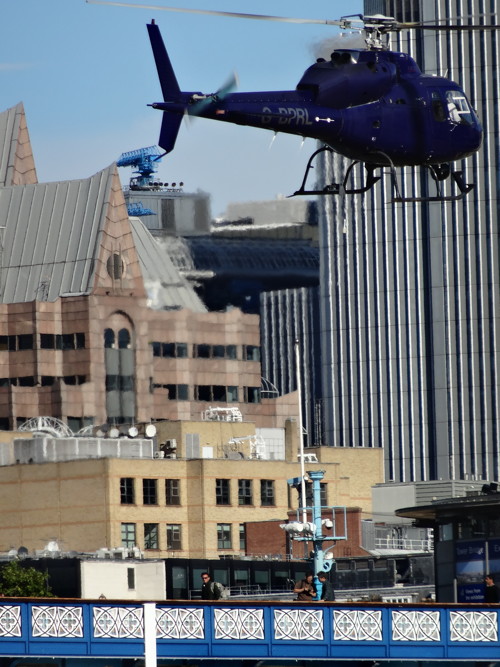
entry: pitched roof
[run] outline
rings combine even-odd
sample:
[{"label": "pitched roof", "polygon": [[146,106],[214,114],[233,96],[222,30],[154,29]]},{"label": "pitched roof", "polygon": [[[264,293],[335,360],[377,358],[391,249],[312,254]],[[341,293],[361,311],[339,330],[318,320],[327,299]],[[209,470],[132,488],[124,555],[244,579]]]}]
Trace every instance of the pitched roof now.
[{"label": "pitched roof", "polygon": [[33,184],[37,182],[37,177],[25,116],[24,107],[22,102],[0,114],[0,186]]},{"label": "pitched roof", "polygon": [[0,300],[4,303],[11,303],[36,300],[55,301],[59,296],[70,293],[87,294],[91,292],[94,268],[93,261],[97,251],[98,239],[103,227],[106,211],[104,204],[111,185],[112,167],[108,167],[89,179],[0,188],[0,228],[3,227],[3,248],[0,266]]},{"label": "pitched roof", "polygon": [[185,278],[181,276],[166,253],[160,248],[140,220],[129,218],[115,163],[87,179],[38,184],[22,104],[0,114],[0,303],[16,303],[36,300],[56,301],[60,296],[95,294],[116,294],[126,291],[128,295],[149,296],[149,307],[164,309],[186,308],[198,312],[206,312],[205,307]]},{"label": "pitched roof", "polygon": [[131,217],[130,222],[135,243],[138,254],[150,307],[158,309],[173,309],[184,307],[196,312],[206,312],[206,308],[187,280],[181,275],[169,256],[160,246],[139,218]]}]

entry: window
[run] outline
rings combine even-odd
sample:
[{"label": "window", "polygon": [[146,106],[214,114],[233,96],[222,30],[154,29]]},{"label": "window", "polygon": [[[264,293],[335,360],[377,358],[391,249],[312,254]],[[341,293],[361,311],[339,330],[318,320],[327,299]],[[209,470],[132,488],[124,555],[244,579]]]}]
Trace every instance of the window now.
[{"label": "window", "polygon": [[166,505],[180,505],[180,479],[165,479],[165,489]]},{"label": "window", "polygon": [[133,548],[136,544],[136,523],[121,523],[121,534],[122,546],[128,548]]},{"label": "window", "polygon": [[213,385],[212,389],[213,393],[213,400],[217,402],[227,402],[226,386]]},{"label": "window", "polygon": [[211,346],[207,344],[200,344],[194,346],[194,356],[198,358],[210,358],[211,356]]},{"label": "window", "polygon": [[230,479],[216,479],[216,505],[230,505]]},{"label": "window", "polygon": [[321,506],[328,506],[328,487],[327,483],[320,483],[320,502]]},{"label": "window", "polygon": [[244,387],[244,402],[249,403],[260,403],[260,387]]},{"label": "window", "polygon": [[246,347],[245,345],[245,360],[250,361],[260,361],[260,347],[251,345],[247,345]]},{"label": "window", "polygon": [[163,388],[167,390],[167,400],[189,400],[189,385],[181,384],[177,385],[173,384],[165,384],[153,383],[151,378],[150,381],[150,390],[153,391],[159,388]]},{"label": "window", "polygon": [[134,391],[135,383],[135,379],[133,375],[122,375],[124,376],[120,376],[120,390],[123,391]]},{"label": "window", "polygon": [[451,121],[457,124],[467,124],[471,125],[473,122],[473,118],[471,110],[467,101],[463,94],[456,90],[451,90],[446,92],[446,97],[449,117]]},{"label": "window", "polygon": [[194,396],[195,400],[210,402],[221,402],[225,403],[230,402],[238,402],[238,386],[232,386],[228,387],[221,385],[198,385],[194,387]]},{"label": "window", "polygon": [[181,384],[177,385],[177,397],[176,395],[177,400],[189,400],[189,386],[186,384]]},{"label": "window", "polygon": [[75,345],[74,344],[74,335],[72,334],[63,334],[62,337],[62,349],[65,350],[69,350],[74,349]]},{"label": "window", "polygon": [[55,336],[52,334],[42,334],[44,333],[40,334],[40,349],[55,349]]},{"label": "window", "polygon": [[236,386],[229,386],[227,389],[227,402],[238,402],[239,400],[238,387]]},{"label": "window", "polygon": [[245,552],[246,552],[246,533],[245,524],[240,524],[239,527],[239,545],[240,551]]},{"label": "window", "polygon": [[226,357],[229,359],[237,359],[237,349],[235,345],[227,345],[226,348]]},{"label": "window", "polygon": [[239,479],[238,482],[238,505],[253,505],[252,496],[252,481],[247,479]]},{"label": "window", "polygon": [[134,504],[134,478],[120,478],[120,500],[121,504]]},{"label": "window", "polygon": [[181,535],[181,524],[167,524],[166,528],[167,542],[167,550],[182,550]]},{"label": "window", "polygon": [[274,485],[274,480],[261,480],[261,506],[275,506]]},{"label": "window", "polygon": [[21,350],[29,350],[33,349],[33,335],[31,334],[25,334],[23,335],[19,335],[18,338],[18,349]]},{"label": "window", "polygon": [[167,358],[187,358],[188,347],[186,343],[176,343],[153,341],[151,344],[153,352],[153,356]]},{"label": "window", "polygon": [[231,524],[219,523],[217,526],[217,549],[232,549],[231,532]]},{"label": "window", "polygon": [[105,382],[106,390],[107,392],[114,391],[118,391],[119,387],[119,377],[121,376],[115,375],[106,375]]},{"label": "window", "polygon": [[176,357],[179,358],[187,358],[188,356],[188,347],[186,343],[176,343]]},{"label": "window", "polygon": [[27,386],[34,387],[36,383],[36,379],[32,376],[23,376],[18,378],[18,386]]},{"label": "window", "polygon": [[129,349],[131,345],[131,338],[130,334],[128,330],[123,328],[118,331],[118,345],[119,349]]},{"label": "window", "polygon": [[158,536],[158,524],[154,523],[145,523],[144,526],[144,549],[159,549]]},{"label": "window", "polygon": [[127,581],[128,589],[130,590],[134,590],[135,588],[135,569],[133,568],[127,568]]},{"label": "window", "polygon": [[161,356],[165,358],[175,358],[175,343],[162,343],[161,346]]},{"label": "window", "polygon": [[107,328],[104,332],[104,347],[109,349],[110,348],[114,348],[115,346],[115,335],[113,330],[109,328]]},{"label": "window", "polygon": [[143,479],[143,505],[154,505],[158,504],[157,493],[157,479]]},{"label": "window", "polygon": [[212,390],[211,392],[212,387],[209,385],[205,386],[204,384],[199,386],[195,386],[195,400],[204,401],[212,401]]}]

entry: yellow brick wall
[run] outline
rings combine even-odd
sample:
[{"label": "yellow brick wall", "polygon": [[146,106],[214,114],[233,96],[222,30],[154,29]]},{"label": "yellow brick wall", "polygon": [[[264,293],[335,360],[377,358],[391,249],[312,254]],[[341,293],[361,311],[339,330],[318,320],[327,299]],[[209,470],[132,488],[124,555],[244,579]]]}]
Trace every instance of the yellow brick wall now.
[{"label": "yellow brick wall", "polygon": [[[103,547],[115,548],[121,546],[121,523],[136,523],[137,545],[144,550],[144,523],[157,523],[159,527],[159,550],[145,551],[148,557],[165,557],[169,556],[211,558],[228,553],[239,554],[239,525],[249,521],[285,520],[289,511],[297,508],[297,493],[291,489],[290,506],[287,479],[301,475],[298,462],[223,459],[171,460],[92,459],[69,462],[0,466],[0,552],[23,545],[31,551],[43,548],[51,540],[56,539],[63,550],[93,551]],[[383,481],[383,449],[323,448],[317,451],[318,463],[306,464],[306,470],[325,470],[323,482],[327,484],[328,504],[361,507],[367,517],[371,511],[371,486]],[[166,549],[166,524],[182,525],[182,551],[171,552]],[[217,523],[232,524],[232,550],[219,552],[217,548]],[[165,500],[165,482],[167,478],[180,480],[181,506],[167,506]],[[238,506],[238,479],[250,479],[253,484],[253,506]],[[230,479],[230,504],[222,507],[216,504],[215,486],[217,478]],[[133,478],[135,486],[135,501],[133,505],[120,504],[120,478]],[[260,501],[260,483],[261,479],[274,480],[275,506],[262,507]],[[143,485],[144,478],[157,480],[157,505],[143,505]]]}]

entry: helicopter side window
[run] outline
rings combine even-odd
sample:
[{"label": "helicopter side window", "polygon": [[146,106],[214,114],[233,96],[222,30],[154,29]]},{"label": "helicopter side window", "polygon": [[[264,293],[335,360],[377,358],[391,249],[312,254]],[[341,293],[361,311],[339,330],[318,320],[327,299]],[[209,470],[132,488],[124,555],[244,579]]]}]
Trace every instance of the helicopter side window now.
[{"label": "helicopter side window", "polygon": [[467,124],[471,125],[473,122],[472,113],[467,100],[461,91],[452,90],[446,92],[447,105],[449,118],[452,123],[459,124]]},{"label": "helicopter side window", "polygon": [[440,96],[437,92],[432,92],[432,107],[434,119],[439,122],[443,122],[446,120],[446,116],[444,106]]}]

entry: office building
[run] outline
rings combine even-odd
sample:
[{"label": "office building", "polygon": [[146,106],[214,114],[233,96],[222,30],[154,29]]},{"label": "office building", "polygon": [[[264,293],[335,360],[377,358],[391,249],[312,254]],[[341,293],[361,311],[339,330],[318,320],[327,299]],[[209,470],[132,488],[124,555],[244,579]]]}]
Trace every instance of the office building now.
[{"label": "office building", "polygon": [[258,315],[248,315],[235,308],[226,312],[210,312],[138,218],[129,217],[115,164],[86,179],[38,184],[23,106],[19,104],[0,114],[0,186],[0,428],[9,430],[39,415],[63,420],[73,432],[94,424],[129,424],[169,419],[198,419],[210,406],[237,410],[242,419],[255,421],[258,427],[282,427],[286,419],[298,415],[296,396],[261,398],[260,336]]},{"label": "office building", "polygon": [[[404,31],[391,35],[392,49],[411,53],[425,73],[447,76],[461,84],[484,125],[484,144],[478,153],[453,167],[463,170],[465,181],[475,187],[462,201],[442,202],[393,203],[394,189],[389,175],[365,195],[324,197],[320,208],[321,252],[321,292],[323,391],[326,444],[343,447],[383,447],[385,454],[386,480],[402,482],[447,479],[498,479],[500,475],[500,341],[499,337],[500,273],[498,224],[499,218],[499,140],[500,130],[498,72],[500,65],[497,31]],[[404,21],[498,24],[496,4],[473,0],[455,2],[416,0],[365,0],[365,14],[385,14]],[[433,181],[423,169],[397,170],[400,190],[406,197],[435,194]],[[340,182],[348,163],[338,156],[323,160],[324,180]],[[447,183],[443,193],[456,194]]]}]

